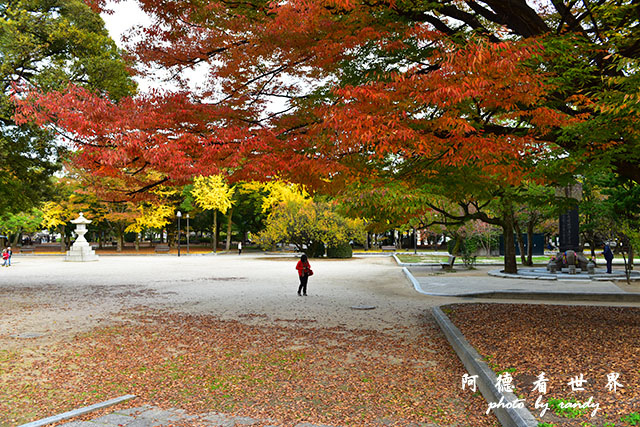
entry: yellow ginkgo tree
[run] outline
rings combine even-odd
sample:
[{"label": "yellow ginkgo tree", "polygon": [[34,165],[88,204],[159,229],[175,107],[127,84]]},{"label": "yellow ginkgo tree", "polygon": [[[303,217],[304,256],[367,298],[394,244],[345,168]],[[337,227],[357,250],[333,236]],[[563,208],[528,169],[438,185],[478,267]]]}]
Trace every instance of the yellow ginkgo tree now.
[{"label": "yellow ginkgo tree", "polygon": [[133,223],[128,226],[124,231],[136,233],[135,247],[137,252],[139,250],[140,238],[140,234],[143,230],[154,229],[160,229],[171,222],[175,212],[175,207],[164,204],[144,204],[146,205],[141,205],[136,208],[138,214],[135,218]]},{"label": "yellow ginkgo tree", "polygon": [[213,210],[213,231],[212,235],[213,247],[214,253],[217,249],[217,212],[219,211],[224,215],[232,206],[233,202],[232,200],[234,189],[229,187],[222,175],[214,175],[205,177],[201,176],[195,177],[191,193],[194,198],[195,204],[204,210]]},{"label": "yellow ginkgo tree", "polygon": [[262,186],[262,190],[267,193],[263,200],[262,209],[263,213],[267,212],[279,204],[284,203],[292,202],[297,204],[301,204],[310,198],[310,197],[306,190],[301,185],[278,180],[259,184]]},{"label": "yellow ginkgo tree", "polygon": [[83,203],[78,203],[73,196],[68,199],[60,202],[50,201],[44,202],[41,207],[42,213],[42,218],[41,227],[52,230],[59,231],[61,235],[61,251],[66,251],[66,226],[69,221],[76,218],[80,212],[85,210],[87,206]]}]

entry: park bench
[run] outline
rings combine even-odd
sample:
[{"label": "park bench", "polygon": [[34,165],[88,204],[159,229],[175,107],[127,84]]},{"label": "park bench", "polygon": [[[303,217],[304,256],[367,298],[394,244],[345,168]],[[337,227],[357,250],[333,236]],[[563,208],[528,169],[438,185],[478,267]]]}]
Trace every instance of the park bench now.
[{"label": "park bench", "polygon": [[443,269],[448,270],[453,269],[453,267],[456,257],[452,255],[449,255],[447,262],[441,262],[440,264],[442,268]]},{"label": "park bench", "polygon": [[59,243],[55,243],[57,244],[41,244],[35,245],[34,250],[36,252],[63,252]]},{"label": "park bench", "polygon": [[169,253],[170,249],[168,245],[164,244],[159,244],[155,246],[155,252],[158,253]]},{"label": "park bench", "polygon": [[384,252],[385,251],[396,251],[396,247],[391,245],[389,246],[381,246],[381,250]]},{"label": "park bench", "polygon": [[34,252],[35,248],[34,246],[30,245],[23,245],[25,246],[21,246],[19,252],[22,253],[27,254],[27,253],[31,254]]}]

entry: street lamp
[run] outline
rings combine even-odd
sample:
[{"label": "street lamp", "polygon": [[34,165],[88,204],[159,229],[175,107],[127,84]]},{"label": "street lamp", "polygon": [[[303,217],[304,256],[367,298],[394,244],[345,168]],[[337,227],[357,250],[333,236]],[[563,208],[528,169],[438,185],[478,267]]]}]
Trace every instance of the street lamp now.
[{"label": "street lamp", "polygon": [[186,216],[187,226],[186,225],[187,231],[186,239],[187,247],[187,254],[189,254],[189,233],[190,235],[189,222],[190,216],[187,212]]},{"label": "street lamp", "polygon": [[181,211],[177,211],[178,227],[178,257],[180,257],[180,219],[182,216],[182,215]]}]

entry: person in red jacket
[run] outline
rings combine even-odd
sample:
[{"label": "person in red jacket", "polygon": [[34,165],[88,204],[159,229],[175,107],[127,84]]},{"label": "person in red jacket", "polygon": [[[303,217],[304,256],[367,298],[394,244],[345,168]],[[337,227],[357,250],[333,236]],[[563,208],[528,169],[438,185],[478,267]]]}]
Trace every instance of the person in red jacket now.
[{"label": "person in red jacket", "polygon": [[307,296],[307,287],[308,277],[313,274],[308,261],[306,254],[303,254],[298,262],[296,266],[299,275],[300,283],[298,290],[298,296]]},{"label": "person in red jacket", "polygon": [[3,262],[2,266],[5,267],[9,267],[8,263],[10,262],[10,257],[9,252],[5,247],[2,252],[2,258],[4,262]]}]

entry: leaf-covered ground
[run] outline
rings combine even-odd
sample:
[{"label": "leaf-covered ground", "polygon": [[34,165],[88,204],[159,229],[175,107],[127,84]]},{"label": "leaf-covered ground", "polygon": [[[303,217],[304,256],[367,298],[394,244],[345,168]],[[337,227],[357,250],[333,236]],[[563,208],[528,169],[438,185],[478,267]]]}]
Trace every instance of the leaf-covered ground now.
[{"label": "leaf-covered ground", "polygon": [[40,357],[31,357],[18,350],[2,352],[0,356],[0,417],[8,425],[39,418],[129,393],[138,395],[135,406],[148,403],[167,408],[180,407],[193,414],[215,411],[275,420],[283,425],[292,425],[303,420],[334,425],[384,425],[497,426],[496,418],[484,415],[484,399],[460,390],[459,383],[463,367],[429,316],[418,331],[404,326],[380,331],[322,327],[311,320],[301,323],[293,319],[277,319],[221,320],[213,316],[195,315],[139,308],[122,314],[127,320],[75,336],[73,340],[51,345]]},{"label": "leaf-covered ground", "polygon": [[[531,412],[548,426],[631,426],[635,418],[640,423],[640,308],[580,306],[494,304],[463,304],[451,306],[445,310],[458,328],[497,373],[504,371],[509,372],[514,380],[516,395],[524,397]],[[592,403],[599,403],[599,410],[592,417],[593,406],[584,415],[574,418],[558,416],[550,409],[543,417],[539,417],[542,408],[534,409],[535,401],[541,393],[533,390],[533,384],[542,371],[549,380],[543,401],[548,402],[552,399],[574,400],[583,403],[593,397]],[[608,380],[607,374],[619,373],[617,382],[623,386],[615,393],[607,388]],[[584,391],[574,391],[568,383],[581,373],[587,382],[583,384]]]}]

